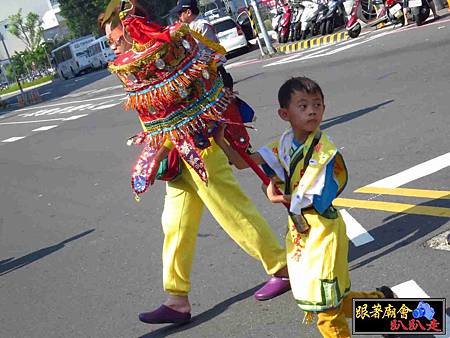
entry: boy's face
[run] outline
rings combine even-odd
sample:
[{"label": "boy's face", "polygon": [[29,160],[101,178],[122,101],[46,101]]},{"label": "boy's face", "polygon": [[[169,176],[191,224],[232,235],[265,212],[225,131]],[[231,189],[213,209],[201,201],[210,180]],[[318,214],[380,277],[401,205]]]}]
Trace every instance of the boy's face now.
[{"label": "boy's face", "polygon": [[281,108],[277,111],[282,119],[289,122],[297,137],[298,136],[306,137],[312,132],[319,127],[322,120],[325,107],[323,100],[320,94],[311,94],[301,91],[294,90],[291,96],[290,102],[287,108]]}]

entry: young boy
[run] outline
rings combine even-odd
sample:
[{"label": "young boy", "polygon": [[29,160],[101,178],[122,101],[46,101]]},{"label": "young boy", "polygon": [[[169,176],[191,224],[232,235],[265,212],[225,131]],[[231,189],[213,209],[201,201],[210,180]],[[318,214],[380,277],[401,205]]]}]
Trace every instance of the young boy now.
[{"label": "young boy", "polygon": [[[289,122],[291,128],[282,134],[280,140],[261,148],[252,158],[258,164],[262,164],[266,171],[272,173],[273,178],[267,189],[267,195],[272,203],[284,203],[289,205],[288,233],[286,237],[287,261],[293,295],[300,308],[305,311],[306,322],[311,322],[315,312],[317,315],[317,326],[323,337],[351,337],[346,318],[352,316],[352,298],[394,298],[392,290],[385,286],[372,292],[364,292],[350,291],[350,282],[348,266],[348,241],[345,224],[340,214],[332,205],[333,200],[341,193],[347,182],[347,172],[342,156],[327,135],[319,129],[325,108],[322,90],[316,82],[304,77],[296,77],[289,80],[281,86],[278,96],[280,106],[278,113],[282,120]],[[216,141],[238,168],[244,168],[249,165],[222,139],[222,129],[216,137]],[[277,194],[275,186],[284,190],[284,194]]]}]

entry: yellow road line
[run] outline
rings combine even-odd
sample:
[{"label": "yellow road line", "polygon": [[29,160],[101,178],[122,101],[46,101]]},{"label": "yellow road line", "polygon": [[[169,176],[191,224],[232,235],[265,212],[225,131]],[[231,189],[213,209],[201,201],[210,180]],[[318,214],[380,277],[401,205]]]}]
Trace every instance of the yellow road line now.
[{"label": "yellow road line", "polygon": [[352,208],[359,208],[373,210],[377,210],[395,213],[401,213],[433,216],[446,217],[450,218],[450,208],[423,206],[411,204],[395,203],[390,202],[374,201],[340,198],[334,199],[333,205],[341,207]]},{"label": "yellow road line", "polygon": [[450,191],[445,191],[427,190],[421,189],[399,188],[389,188],[375,187],[365,186],[354,191],[357,193],[382,194],[385,195],[393,195],[409,197],[429,198],[434,199],[450,199]]}]

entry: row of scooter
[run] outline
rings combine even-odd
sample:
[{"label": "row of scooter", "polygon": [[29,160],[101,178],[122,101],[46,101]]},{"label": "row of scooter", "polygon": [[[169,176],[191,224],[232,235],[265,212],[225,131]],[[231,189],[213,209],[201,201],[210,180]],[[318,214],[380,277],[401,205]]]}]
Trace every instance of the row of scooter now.
[{"label": "row of scooter", "polygon": [[[350,37],[355,38],[361,33],[361,24],[368,26],[375,26],[382,22],[389,22],[395,25],[403,22],[405,13],[403,8],[404,0],[290,0],[282,0],[281,5],[276,6],[273,10],[272,26],[278,35],[278,41],[282,43],[307,39],[310,36],[332,34],[337,27],[344,26]],[[430,14],[430,6],[428,2],[433,0],[407,0],[407,11],[417,25],[423,24]],[[374,19],[370,19],[373,15]]]},{"label": "row of scooter", "polygon": [[346,21],[346,14],[344,6],[344,0],[303,0],[299,1],[286,1],[273,10],[272,27],[277,33],[279,42],[284,43],[291,41],[305,40],[308,36],[324,35],[333,33],[336,27],[345,25]]}]

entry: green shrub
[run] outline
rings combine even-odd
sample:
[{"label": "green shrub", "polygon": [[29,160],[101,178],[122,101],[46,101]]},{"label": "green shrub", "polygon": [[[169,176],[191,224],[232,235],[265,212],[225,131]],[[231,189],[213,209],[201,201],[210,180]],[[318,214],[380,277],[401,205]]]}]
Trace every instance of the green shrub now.
[{"label": "green shrub", "polygon": [[[47,75],[29,82],[25,82],[21,83],[23,89],[37,85],[43,83],[53,80],[54,76],[55,75]],[[5,94],[14,92],[20,89],[17,83],[14,84],[5,89],[0,91],[0,95],[4,95]]]},{"label": "green shrub", "polygon": [[272,23],[271,19],[267,19],[263,21],[265,22],[264,23],[266,30],[271,31],[269,30],[273,30]]}]

